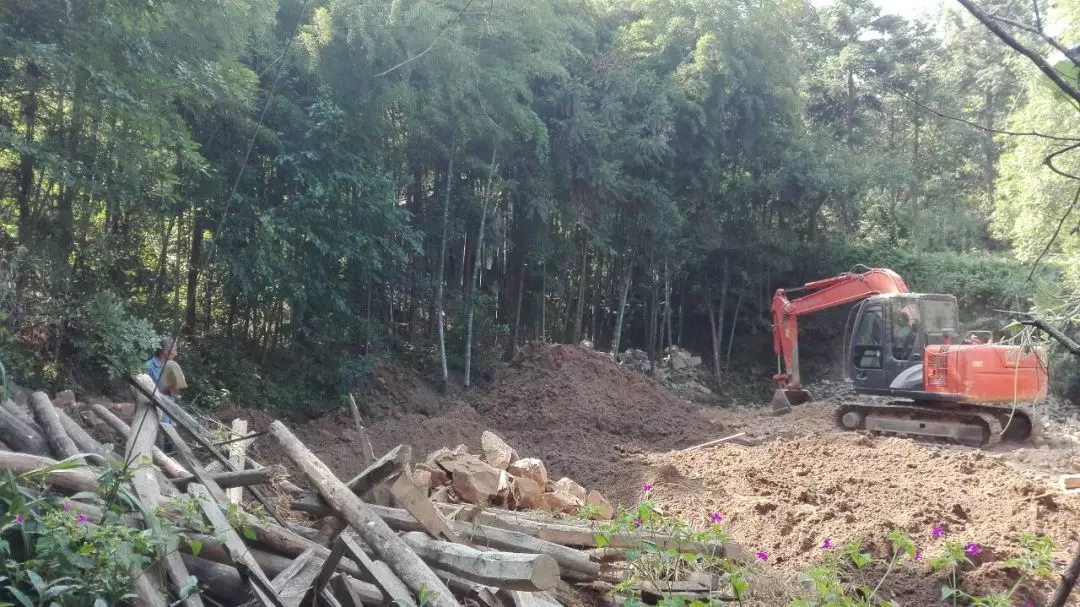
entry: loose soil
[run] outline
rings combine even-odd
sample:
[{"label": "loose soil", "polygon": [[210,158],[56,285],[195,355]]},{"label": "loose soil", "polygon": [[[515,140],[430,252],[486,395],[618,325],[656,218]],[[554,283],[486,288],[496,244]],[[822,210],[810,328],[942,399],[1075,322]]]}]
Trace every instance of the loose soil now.
[{"label": "loose soil", "polygon": [[[1027,445],[982,450],[839,431],[832,423],[833,401],[816,402],[797,407],[794,413],[776,418],[763,408],[702,409],[674,397],[655,381],[614,364],[608,356],[574,346],[532,346],[503,370],[487,392],[449,398],[434,417],[415,413],[376,422],[369,428],[378,453],[404,442],[413,446],[416,459],[440,447],[464,444],[476,453],[483,430],[492,429],[525,456],[542,458],[554,479],[564,474],[626,506],[638,499],[643,482],[653,484],[652,498],[668,513],[703,523],[710,512],[721,512],[734,541],[770,556],[762,572],[780,587],[794,588],[794,573],[822,559],[821,541],[829,537],[834,544],[861,537],[879,555],[888,550],[884,538],[890,529],[900,528],[915,538],[927,559],[898,565],[882,592],[901,606],[939,605],[941,580],[934,579],[927,563],[946,539],[977,542],[984,548],[967,580],[969,592],[1002,588],[1011,574],[997,562],[1015,554],[1020,532],[1042,532],[1055,539],[1063,562],[1080,537],[1080,495],[1063,493],[1053,485],[1059,473],[1080,473],[1077,443],[1052,423],[1044,431],[1044,438]],[[344,478],[361,468],[350,415],[341,413],[296,426],[294,432]],[[741,443],[730,442],[686,453],[672,451],[738,432],[747,432]],[[1047,585],[1022,598],[1041,604],[1050,589]],[[271,419],[255,412],[240,411],[259,428]],[[268,460],[282,461],[267,439],[260,446]],[[946,537],[936,541],[929,536],[932,526],[943,525]]]}]

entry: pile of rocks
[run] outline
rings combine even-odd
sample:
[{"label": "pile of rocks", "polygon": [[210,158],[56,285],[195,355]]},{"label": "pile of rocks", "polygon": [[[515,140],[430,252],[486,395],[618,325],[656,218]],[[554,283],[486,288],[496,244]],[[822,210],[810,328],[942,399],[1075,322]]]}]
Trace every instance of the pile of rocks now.
[{"label": "pile of rocks", "polygon": [[613,505],[597,490],[589,491],[571,479],[565,477],[552,481],[543,462],[536,458],[521,458],[515,450],[493,432],[485,431],[481,437],[482,454],[471,454],[465,444],[454,449],[442,448],[428,455],[424,462],[416,464],[411,469],[412,480],[420,489],[427,489],[431,501],[446,503],[466,503],[523,510],[542,510],[554,513],[577,515],[584,513],[594,520],[610,520],[614,513]]},{"label": "pile of rocks", "polygon": [[674,345],[665,349],[664,357],[655,364],[651,363],[645,351],[631,348],[618,355],[618,359],[620,363],[629,367],[639,373],[653,377],[679,397],[698,404],[714,404],[720,399],[707,385],[712,381],[709,371],[704,367],[702,358]]}]

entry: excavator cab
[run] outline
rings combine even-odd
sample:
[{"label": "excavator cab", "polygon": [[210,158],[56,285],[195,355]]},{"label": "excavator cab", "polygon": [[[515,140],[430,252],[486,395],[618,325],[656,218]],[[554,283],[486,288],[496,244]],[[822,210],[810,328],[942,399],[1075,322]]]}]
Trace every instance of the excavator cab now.
[{"label": "excavator cab", "polygon": [[857,393],[899,396],[923,391],[923,358],[926,346],[959,344],[961,340],[958,323],[957,304],[954,296],[937,294],[891,293],[872,296],[862,301],[852,309],[846,326],[844,360],[845,379],[851,382]]}]

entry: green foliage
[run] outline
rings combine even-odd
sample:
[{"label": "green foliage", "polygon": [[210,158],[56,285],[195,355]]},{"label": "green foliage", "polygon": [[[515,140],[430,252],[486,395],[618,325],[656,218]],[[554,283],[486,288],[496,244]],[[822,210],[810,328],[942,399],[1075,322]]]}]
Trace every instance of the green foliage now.
[{"label": "green foliage", "polygon": [[[692,545],[722,545],[728,537],[717,515],[713,515],[712,522],[704,526],[694,526],[676,518],[661,515],[648,497],[651,486],[646,485],[645,498],[633,508],[619,508],[613,520],[600,525],[596,537],[597,547],[617,546],[630,567],[611,591],[630,597],[627,603],[642,605],[640,585],[644,583],[659,587],[663,581],[681,580],[693,572],[713,573],[721,583],[706,600],[685,598],[676,596],[669,598],[670,605],[699,607],[717,605],[747,597],[753,571],[709,550],[686,550]],[[650,538],[650,532],[671,539],[662,545]]]},{"label": "green foliage", "polygon": [[[209,12],[182,0],[148,3],[89,0],[76,3],[10,2],[0,8],[0,255],[19,271],[0,273],[0,355],[24,376],[51,380],[93,364],[101,380],[131,368],[148,332],[128,315],[137,313],[161,328],[183,326],[182,364],[191,369],[192,394],[209,406],[228,401],[318,412],[339,402],[377,360],[419,360],[426,367],[464,368],[468,285],[477,284],[472,357],[477,377],[487,377],[511,339],[589,339],[604,349],[623,311],[623,343],[658,352],[659,319],[676,300],[688,342],[707,334],[709,305],[742,306],[735,332],[756,340],[738,352],[768,361],[767,297],[775,287],[833,275],[858,263],[896,268],[915,289],[957,293],[965,314],[1026,304],[1028,291],[998,238],[1008,239],[1028,264],[1069,199],[1065,183],[1034,169],[1049,143],[1005,141],[922,109],[926,105],[978,124],[998,125],[1020,101],[1016,115],[1062,129],[1077,119],[1044,91],[1029,92],[1009,51],[960,17],[932,26],[883,14],[871,0],[769,0],[585,2],[579,0],[354,2],[350,0],[222,0]],[[446,362],[433,356],[439,307],[446,311]],[[734,277],[723,303],[716,287],[723,259],[730,259]],[[1072,277],[1074,239],[1050,251]],[[632,283],[626,308],[619,311],[622,276]],[[657,294],[672,281],[672,302]]]},{"label": "green foliage", "polygon": [[161,339],[149,322],[133,314],[119,297],[110,292],[101,292],[89,298],[86,302],[70,319],[73,336],[72,341],[75,351],[75,359],[79,365],[87,369],[100,369],[105,371],[110,379],[122,376],[141,369],[144,361],[159,347]]},{"label": "green foliage", "polygon": [[[113,501],[104,521],[93,523],[80,510],[80,504],[71,500],[40,496],[38,492],[22,488],[54,470],[70,469],[76,465],[65,461],[45,469],[18,476],[6,470],[0,477],[0,581],[0,604],[25,606],[44,605],[98,606],[120,604],[135,597],[130,589],[132,572],[146,568],[160,557],[163,551],[175,548],[175,533],[163,529],[161,522],[148,513],[144,514],[150,524],[144,530],[119,523],[125,500]],[[101,485],[106,490],[102,496],[76,495],[79,499],[96,501],[106,507],[108,495],[129,495],[124,474],[102,476]],[[184,595],[197,590],[193,578]]]}]

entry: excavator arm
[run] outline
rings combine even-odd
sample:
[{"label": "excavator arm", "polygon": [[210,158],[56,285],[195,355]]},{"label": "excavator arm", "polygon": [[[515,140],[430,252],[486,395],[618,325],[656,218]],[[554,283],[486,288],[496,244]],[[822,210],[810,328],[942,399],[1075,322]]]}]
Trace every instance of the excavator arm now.
[{"label": "excavator arm", "polygon": [[[907,293],[908,289],[902,278],[890,269],[876,268],[862,273],[846,273],[830,278],[812,282],[793,289],[778,289],[774,295],[771,308],[774,343],[774,350],[778,358],[778,364],[782,360],[783,366],[773,378],[778,386],[773,399],[774,413],[787,413],[793,406],[810,400],[810,396],[802,386],[799,370],[798,339],[798,317],[830,308],[860,301],[876,294],[889,293]],[[789,299],[789,295],[805,292],[809,293],[794,300]]]}]

